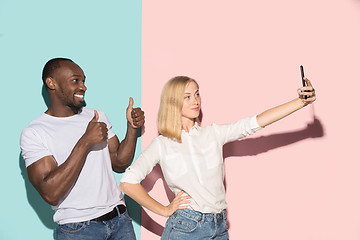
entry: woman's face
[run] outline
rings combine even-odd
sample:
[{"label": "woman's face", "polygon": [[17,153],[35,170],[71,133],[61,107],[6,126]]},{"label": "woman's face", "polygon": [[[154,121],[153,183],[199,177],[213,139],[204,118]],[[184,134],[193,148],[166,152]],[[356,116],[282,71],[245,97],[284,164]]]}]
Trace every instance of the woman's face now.
[{"label": "woman's face", "polygon": [[184,118],[194,120],[199,116],[201,107],[201,98],[199,92],[199,88],[197,84],[193,81],[190,81],[185,88],[183,105],[182,110],[182,118]]}]

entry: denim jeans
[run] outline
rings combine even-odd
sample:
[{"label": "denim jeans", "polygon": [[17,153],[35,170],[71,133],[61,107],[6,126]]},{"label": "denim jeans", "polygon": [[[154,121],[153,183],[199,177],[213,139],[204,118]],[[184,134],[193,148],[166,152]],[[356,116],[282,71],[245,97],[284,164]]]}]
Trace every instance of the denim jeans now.
[{"label": "denim jeans", "polygon": [[225,210],[220,213],[216,214],[205,214],[187,209],[181,209],[183,210],[178,210],[167,220],[165,228],[161,238],[161,240],[177,240],[184,239],[189,240],[204,239],[208,239],[225,240],[229,239],[227,225],[227,218]]},{"label": "denim jeans", "polygon": [[110,220],[101,222],[93,221],[87,221],[83,222],[71,223],[60,225],[56,228],[55,232],[56,240],[117,240],[121,239],[126,240],[134,240],[136,239],[134,231],[132,224],[132,220],[129,216],[127,210],[124,213]]}]

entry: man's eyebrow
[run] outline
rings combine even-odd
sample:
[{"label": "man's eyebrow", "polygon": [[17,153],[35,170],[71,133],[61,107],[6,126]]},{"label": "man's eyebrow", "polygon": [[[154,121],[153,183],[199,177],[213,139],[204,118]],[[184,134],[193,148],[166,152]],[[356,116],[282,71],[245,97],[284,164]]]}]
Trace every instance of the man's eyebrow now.
[{"label": "man's eyebrow", "polygon": [[75,74],[71,76],[71,78],[74,77],[78,77],[82,78],[82,76],[85,80],[86,78],[86,76],[84,75],[79,75]]}]

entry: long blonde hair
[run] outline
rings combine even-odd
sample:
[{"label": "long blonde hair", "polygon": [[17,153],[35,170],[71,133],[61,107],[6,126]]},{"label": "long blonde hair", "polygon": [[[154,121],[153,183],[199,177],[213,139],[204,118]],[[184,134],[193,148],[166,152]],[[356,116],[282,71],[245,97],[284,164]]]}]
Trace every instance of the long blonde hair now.
[{"label": "long blonde hair", "polygon": [[184,98],[184,92],[186,87],[189,82],[193,81],[198,85],[196,81],[186,76],[177,76],[172,78],[167,82],[163,88],[161,96],[160,105],[158,115],[158,130],[160,134],[176,141],[181,142],[181,136],[182,124],[181,119],[182,113],[182,109]]}]

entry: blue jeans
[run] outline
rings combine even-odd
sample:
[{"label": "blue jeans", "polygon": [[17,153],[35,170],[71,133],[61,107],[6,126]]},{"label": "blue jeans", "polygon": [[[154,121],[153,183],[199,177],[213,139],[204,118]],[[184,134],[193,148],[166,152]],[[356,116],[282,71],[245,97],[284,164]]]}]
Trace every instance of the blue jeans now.
[{"label": "blue jeans", "polygon": [[229,239],[227,225],[227,218],[225,210],[220,213],[216,214],[205,214],[187,209],[181,209],[183,210],[178,210],[167,220],[165,228],[161,238],[161,240],[177,240],[184,239],[188,240],[203,239],[208,239],[225,240]]},{"label": "blue jeans", "polygon": [[110,220],[101,222],[93,221],[87,221],[83,222],[71,223],[60,225],[56,228],[55,232],[55,236],[56,240],[117,240],[121,239],[126,240],[134,240],[136,239],[131,219],[126,210],[124,213]]}]

